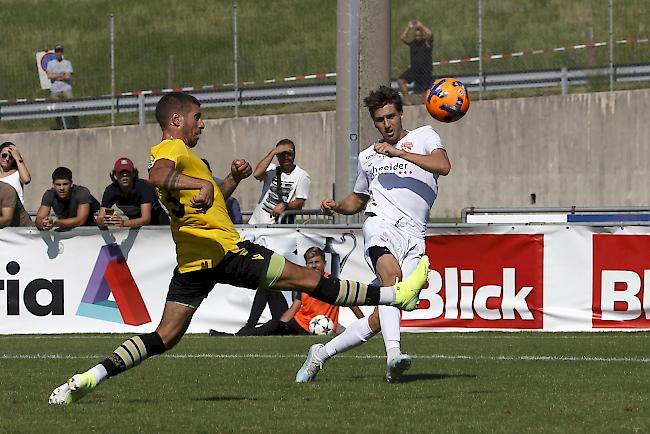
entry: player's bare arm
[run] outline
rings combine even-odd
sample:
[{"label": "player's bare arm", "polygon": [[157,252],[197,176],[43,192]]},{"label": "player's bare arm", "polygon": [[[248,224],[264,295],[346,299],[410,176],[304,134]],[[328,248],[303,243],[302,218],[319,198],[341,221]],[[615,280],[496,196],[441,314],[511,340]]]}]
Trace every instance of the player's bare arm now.
[{"label": "player's bare arm", "polygon": [[199,190],[196,196],[191,199],[191,206],[205,212],[212,206],[214,199],[214,186],[210,181],[203,179],[191,177],[178,172],[175,168],[175,162],[165,159],[159,159],[154,164],[149,173],[149,182],[154,186],[161,189],[170,191],[177,190]]},{"label": "player's bare arm", "polygon": [[295,315],[299,310],[301,306],[301,300],[297,299],[299,300],[294,300],[292,304],[289,309],[282,314],[279,320],[280,321],[286,323],[290,321]]},{"label": "player's bare arm", "polygon": [[451,171],[451,165],[446,152],[443,148],[436,149],[428,155],[417,154],[408,152],[397,148],[385,142],[374,144],[374,150],[378,153],[391,157],[398,157],[417,165],[428,172],[435,173],[445,176]]},{"label": "player's bare arm", "polygon": [[224,178],[220,187],[225,200],[228,199],[234,191],[241,180],[248,178],[252,173],[252,169],[250,165],[246,160],[240,159],[236,159],[231,164],[231,172]]},{"label": "player's bare arm", "polygon": [[331,215],[334,213],[349,215],[355,214],[361,211],[365,206],[369,200],[369,196],[353,192],[348,195],[341,202],[337,202],[330,198],[324,199],[321,203],[321,210],[327,215]]}]

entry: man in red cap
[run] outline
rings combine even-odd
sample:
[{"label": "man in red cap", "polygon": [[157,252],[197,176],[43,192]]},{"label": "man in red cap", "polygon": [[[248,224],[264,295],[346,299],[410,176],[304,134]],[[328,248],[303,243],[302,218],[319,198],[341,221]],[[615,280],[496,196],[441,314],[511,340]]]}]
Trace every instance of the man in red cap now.
[{"label": "man in red cap", "polygon": [[97,222],[100,227],[112,226],[129,227],[140,227],[146,225],[162,225],[169,224],[169,220],[156,197],[153,187],[146,181],[138,178],[138,171],[131,160],[126,157],[120,157],[115,162],[114,169],[109,176],[113,182],[105,188],[102,198],[100,211],[97,217]]}]

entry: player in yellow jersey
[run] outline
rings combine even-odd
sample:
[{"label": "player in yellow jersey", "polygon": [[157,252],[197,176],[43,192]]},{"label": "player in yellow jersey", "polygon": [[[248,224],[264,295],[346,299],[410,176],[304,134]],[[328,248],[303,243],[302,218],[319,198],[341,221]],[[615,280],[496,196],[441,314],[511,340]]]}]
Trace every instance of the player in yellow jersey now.
[{"label": "player in yellow jersey", "polygon": [[253,289],[260,287],[278,290],[298,289],[328,303],[341,306],[364,305],[392,305],[404,310],[415,310],[420,292],[426,282],[428,271],[428,260],[425,256],[414,273],[401,282],[385,287],[323,276],[309,268],[297,265],[264,247],[241,239],[227,213],[224,199],[229,197],[240,181],[251,175],[252,171],[250,164],[244,160],[233,160],[230,173],[218,188],[208,168],[192,150],[197,144],[205,125],[201,117],[200,104],[193,96],[183,93],[169,93],[162,97],[156,108],[156,118],[162,129],[162,141],[151,149],[149,165],[149,182],[157,188],[160,199],[170,213],[172,234],[176,245],[178,264],[172,276],[162,317],[155,332],[135,336],[122,343],[109,357],[82,374],[76,374],[52,392],[49,399],[49,404],[69,404],[78,400],[96,388],[100,382],[137,365],[147,358],[167,351],[179,342],[187,329],[195,311],[217,282]]}]

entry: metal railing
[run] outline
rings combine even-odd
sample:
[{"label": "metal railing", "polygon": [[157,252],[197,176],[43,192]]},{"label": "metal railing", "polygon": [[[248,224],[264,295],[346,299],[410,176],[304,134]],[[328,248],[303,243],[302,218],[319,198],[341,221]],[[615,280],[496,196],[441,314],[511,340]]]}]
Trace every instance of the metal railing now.
[{"label": "metal railing", "polygon": [[[626,207],[586,207],[572,206],[569,207],[466,207],[461,210],[461,223],[468,223],[468,216],[473,215],[479,216],[483,215],[489,217],[494,216],[494,223],[503,223],[509,220],[503,216],[517,216],[508,223],[538,224],[543,223],[575,223],[606,224],[611,225],[615,223],[636,224],[650,224],[650,206]],[[553,216],[560,217],[566,215],[566,220],[554,219]],[[479,223],[475,221],[469,223]]]},{"label": "metal railing", "polygon": [[[75,116],[111,114],[114,106],[115,113],[128,113],[139,112],[139,125],[144,125],[146,111],[153,111],[162,94],[151,91],[144,91],[137,94],[123,94],[115,97],[107,96],[60,101],[38,100],[30,102],[7,102],[0,104],[0,120],[22,120],[63,116]],[[236,103],[241,106],[334,100],[336,96],[336,84],[317,84],[285,87],[281,86],[232,90],[207,90],[195,91],[188,89],[201,103],[203,107],[225,107],[232,106]],[[610,71],[608,67],[586,69],[569,69],[483,74],[483,91],[490,91],[529,88],[559,87],[562,94],[567,94],[570,86],[587,85],[592,78],[609,76]],[[618,66],[614,70],[615,82],[620,83],[638,81],[650,81],[650,64]],[[470,91],[478,91],[481,83],[479,75],[460,75],[456,77],[463,82]]]}]

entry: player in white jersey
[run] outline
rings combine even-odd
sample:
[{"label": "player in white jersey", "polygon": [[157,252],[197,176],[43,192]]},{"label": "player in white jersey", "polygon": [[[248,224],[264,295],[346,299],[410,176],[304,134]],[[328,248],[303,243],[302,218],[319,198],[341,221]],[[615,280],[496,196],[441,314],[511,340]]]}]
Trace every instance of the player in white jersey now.
[{"label": "player in white jersey", "polygon": [[[437,195],[437,180],[439,175],[447,175],[451,168],[447,154],[437,133],[428,125],[409,131],[402,127],[402,101],[398,93],[387,87],[382,86],[364,99],[376,128],[381,133],[382,139],[359,154],[357,176],[353,192],[339,202],[329,199],[322,200],[321,208],[325,213],[354,214],[365,208],[364,212],[367,218],[363,226],[366,260],[383,285],[392,284],[415,269],[419,259],[425,252],[425,233],[430,211]],[[401,353],[400,340],[400,311],[389,306],[379,306],[369,317],[357,319],[342,333],[325,344],[316,344],[311,347],[306,360],[296,375],[296,382],[313,381],[325,362],[331,357],[361,344],[381,330],[383,335],[387,354],[386,381],[394,382],[412,365],[410,356]]]}]

